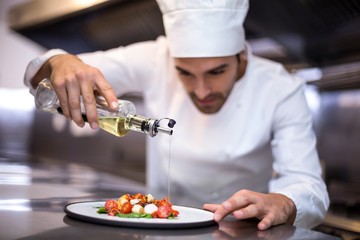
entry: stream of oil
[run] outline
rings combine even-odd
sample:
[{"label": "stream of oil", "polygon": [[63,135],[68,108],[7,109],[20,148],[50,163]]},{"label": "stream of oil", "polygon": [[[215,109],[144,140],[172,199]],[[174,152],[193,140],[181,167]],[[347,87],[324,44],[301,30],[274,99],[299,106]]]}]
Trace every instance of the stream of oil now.
[{"label": "stream of oil", "polygon": [[173,136],[169,135],[169,143],[168,160],[168,184],[167,188],[169,189],[167,189],[168,193],[167,195],[168,197],[168,201],[172,201],[170,200],[171,188],[171,147],[172,137]]}]

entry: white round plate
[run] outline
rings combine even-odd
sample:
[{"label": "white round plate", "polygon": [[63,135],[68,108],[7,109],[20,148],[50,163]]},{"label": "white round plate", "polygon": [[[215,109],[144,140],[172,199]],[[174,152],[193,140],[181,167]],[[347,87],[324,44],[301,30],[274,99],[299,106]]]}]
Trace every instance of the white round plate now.
[{"label": "white round plate", "polygon": [[129,227],[152,228],[188,228],[208,226],[215,223],[213,219],[213,213],[205,210],[190,207],[180,206],[174,205],[173,208],[179,211],[179,216],[174,219],[144,218],[123,218],[115,216],[110,216],[106,214],[98,214],[97,211],[99,207],[103,207],[105,203],[104,201],[88,201],[84,202],[79,202],[71,203],[65,206],[64,210],[66,214],[70,217],[80,220],[88,222],[117,226]]}]

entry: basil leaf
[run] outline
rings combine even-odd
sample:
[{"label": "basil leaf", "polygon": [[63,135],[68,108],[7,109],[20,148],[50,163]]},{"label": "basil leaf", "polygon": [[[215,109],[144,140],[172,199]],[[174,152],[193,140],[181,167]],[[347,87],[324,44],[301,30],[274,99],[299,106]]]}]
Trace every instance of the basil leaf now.
[{"label": "basil leaf", "polygon": [[107,212],[105,208],[106,207],[99,207],[97,211],[97,213],[102,214],[106,214]]},{"label": "basil leaf", "polygon": [[131,213],[127,214],[117,213],[116,216],[124,218],[152,218],[151,214],[147,214],[145,213],[141,214],[137,213]]}]

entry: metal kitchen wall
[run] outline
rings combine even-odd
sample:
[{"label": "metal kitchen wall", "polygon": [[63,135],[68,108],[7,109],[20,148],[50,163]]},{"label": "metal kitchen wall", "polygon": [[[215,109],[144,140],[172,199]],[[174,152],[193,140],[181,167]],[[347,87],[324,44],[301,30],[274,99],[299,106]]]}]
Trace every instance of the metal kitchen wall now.
[{"label": "metal kitchen wall", "polygon": [[[9,13],[9,27],[48,48],[62,48],[74,53],[106,49],[139,41],[154,39],[159,35],[164,34],[160,10],[154,0],[102,0],[90,1],[85,5],[83,1],[69,0],[33,0],[14,8]],[[246,34],[249,40],[269,37],[283,46],[286,51],[286,58],[279,59],[285,64],[300,63],[315,66],[324,66],[359,60],[360,44],[360,2],[356,0],[319,0],[315,1],[293,0],[271,0],[267,1],[259,0],[250,0],[250,8],[245,23]]]},{"label": "metal kitchen wall", "polygon": [[[321,96],[320,117],[317,121],[319,138],[319,147],[320,155],[329,166],[334,166],[334,170],[349,168],[337,174],[333,171],[329,171],[329,175],[345,175],[349,178],[356,178],[357,174],[353,173],[353,169],[359,169],[360,148],[356,145],[360,143],[355,136],[360,136],[357,118],[358,103],[346,107],[342,105],[343,99],[357,98],[359,92],[350,89],[358,89],[360,85],[360,0],[320,0],[314,1],[292,0],[274,0],[270,1],[256,0],[250,0],[250,8],[245,24],[246,33],[250,43],[254,40],[268,38],[281,45],[285,51],[285,55],[280,58],[273,56],[266,57],[282,62],[290,71],[299,68],[318,67],[322,73],[322,78],[308,83],[317,87]],[[70,52],[75,53],[107,49],[135,42],[154,39],[164,33],[160,11],[155,0],[104,0],[90,1],[86,6],[79,1],[63,0],[33,0],[13,8],[9,13],[9,27],[19,33],[48,48],[62,48]],[[337,168],[339,162],[348,164],[341,168]]]},{"label": "metal kitchen wall", "polygon": [[[352,223],[359,220],[360,184],[360,18],[360,0],[319,0],[315,1],[297,0],[250,0],[250,9],[245,22],[245,30],[250,44],[260,40],[270,40],[282,47],[282,54],[269,55],[265,57],[281,62],[291,71],[304,68],[317,67],[323,75],[315,81],[309,81],[309,86],[315,87],[318,95],[319,105],[315,110],[314,126],[318,137],[318,148],[320,157],[324,164],[325,176],[332,204],[329,212],[345,218],[345,224],[337,227],[353,231],[360,231],[360,229],[351,229]],[[155,0],[104,0],[90,1],[88,5],[79,5],[80,1],[70,0],[33,0],[12,9],[8,16],[9,28],[47,48],[62,48],[73,53],[103,50],[140,41],[151,40],[164,33],[160,11],[157,6]],[[138,175],[143,174],[145,167],[144,162],[136,161],[141,165],[135,165],[134,169],[141,170]],[[35,151],[42,151],[35,140],[31,148]],[[39,138],[46,138],[46,136],[33,135]],[[274,50],[273,44],[266,47]],[[335,220],[333,224],[337,225],[340,221]],[[67,157],[72,157],[70,152]],[[117,151],[114,155],[120,155]],[[139,158],[144,159],[142,154]]]}]

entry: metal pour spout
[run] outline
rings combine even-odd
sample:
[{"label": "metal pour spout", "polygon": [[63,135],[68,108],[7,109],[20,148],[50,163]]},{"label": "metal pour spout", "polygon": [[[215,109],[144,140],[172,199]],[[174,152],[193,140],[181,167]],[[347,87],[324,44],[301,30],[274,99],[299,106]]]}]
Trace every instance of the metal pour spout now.
[{"label": "metal pour spout", "polygon": [[[156,120],[155,123],[155,127],[154,129],[157,135],[157,132],[165,133],[166,134],[171,135],[173,134],[173,130],[172,129],[176,123],[177,122],[173,119],[167,118],[163,118],[159,120]],[[168,124],[167,125],[169,128],[164,127],[160,126],[160,122],[165,119],[168,120]]]},{"label": "metal pour spout", "polygon": [[159,132],[166,133],[164,134],[172,135],[173,134],[173,130],[171,129],[166,128],[162,127],[158,127],[155,129]]}]

